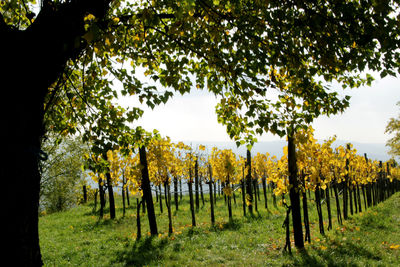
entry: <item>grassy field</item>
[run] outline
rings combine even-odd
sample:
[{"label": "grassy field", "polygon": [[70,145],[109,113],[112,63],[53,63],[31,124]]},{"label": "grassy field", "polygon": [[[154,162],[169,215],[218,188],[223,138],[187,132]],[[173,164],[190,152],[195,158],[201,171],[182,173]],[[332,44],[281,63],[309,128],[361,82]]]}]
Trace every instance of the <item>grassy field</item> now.
[{"label": "grassy field", "polygon": [[[192,228],[188,198],[184,198],[180,204],[179,212],[173,211],[174,234],[168,236],[168,217],[164,204],[164,213],[160,214],[157,202],[156,204],[158,229],[160,233],[158,237],[149,237],[146,213],[142,215],[142,239],[136,242],[136,206],[131,204],[123,218],[121,200],[117,198],[117,219],[111,220],[106,217],[100,221],[97,214],[93,212],[93,203],[79,206],[69,211],[41,216],[39,221],[40,243],[45,266],[219,266],[400,266],[400,193],[398,193],[377,206],[352,216],[341,226],[333,219],[333,230],[327,231],[325,237],[319,234],[318,222],[313,201],[309,202],[311,229],[311,244],[306,243],[306,251],[298,251],[292,247],[293,255],[283,252],[285,241],[285,232],[282,226],[285,216],[285,207],[275,206],[269,201],[269,210],[264,209],[263,198],[258,204],[259,212],[252,216],[243,217],[241,202],[237,196],[237,205],[233,205],[234,209],[234,220],[229,222],[227,209],[221,196],[218,200],[216,211],[216,226],[210,226],[210,207],[207,201],[196,214],[197,226]],[[336,218],[334,199],[332,197],[333,217]],[[324,218],[327,222],[326,208],[323,204]],[[130,201],[136,203],[135,198]]]}]

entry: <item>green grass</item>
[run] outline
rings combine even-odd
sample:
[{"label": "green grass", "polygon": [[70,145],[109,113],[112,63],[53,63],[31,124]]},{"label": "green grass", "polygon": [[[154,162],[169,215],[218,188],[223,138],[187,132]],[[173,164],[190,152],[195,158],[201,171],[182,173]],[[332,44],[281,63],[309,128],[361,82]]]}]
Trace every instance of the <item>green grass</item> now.
[{"label": "green grass", "polygon": [[[158,203],[155,203],[158,227],[160,235],[152,238],[148,234],[147,216],[141,213],[143,237],[140,241],[136,241],[136,206],[131,204],[125,217],[122,217],[121,199],[117,199],[117,219],[112,220],[108,219],[99,220],[98,215],[92,213],[93,203],[79,206],[69,211],[41,216],[39,221],[40,243],[45,266],[219,266],[398,266],[400,262],[400,248],[395,245],[400,245],[400,193],[398,193],[377,206],[352,216],[341,226],[333,219],[333,229],[324,236],[319,234],[318,222],[313,201],[309,202],[312,243],[306,245],[305,251],[298,251],[293,248],[293,254],[284,253],[285,233],[282,226],[285,216],[285,209],[281,206],[274,207],[270,201],[268,211],[264,209],[263,200],[259,202],[258,213],[251,217],[243,217],[240,198],[234,206],[234,221],[229,222],[227,209],[221,196],[218,200],[216,211],[216,225],[211,227],[208,202],[196,213],[197,227],[192,228],[188,199],[184,198],[180,205],[180,210],[173,213],[174,234],[168,236],[168,216],[164,205],[164,214],[159,213]],[[336,218],[334,198],[331,199],[333,218]],[[323,205],[325,222],[327,222],[326,206]]]}]

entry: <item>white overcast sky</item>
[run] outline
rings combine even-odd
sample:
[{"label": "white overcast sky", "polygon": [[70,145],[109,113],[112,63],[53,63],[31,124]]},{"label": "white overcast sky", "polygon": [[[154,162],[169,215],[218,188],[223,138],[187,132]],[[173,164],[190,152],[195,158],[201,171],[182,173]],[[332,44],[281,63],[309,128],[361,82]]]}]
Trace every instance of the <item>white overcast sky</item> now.
[{"label": "white overcast sky", "polygon": [[[315,137],[320,140],[336,135],[338,140],[366,143],[385,143],[390,137],[384,133],[386,124],[391,117],[396,117],[400,112],[396,104],[400,99],[400,79],[392,77],[386,77],[383,79],[377,78],[370,87],[365,87],[354,89],[340,90],[341,94],[352,95],[349,108],[342,114],[329,117],[323,116],[316,119],[312,125],[315,130]],[[225,142],[231,141],[226,133],[224,126],[218,124],[215,112],[216,98],[211,94],[205,91],[194,90],[191,94],[174,96],[167,104],[158,106],[152,110],[140,104],[134,96],[120,100],[123,106],[139,106],[145,111],[143,117],[136,123],[149,131],[156,129],[164,136],[169,136],[174,141],[192,141]],[[258,138],[259,141],[270,141],[279,140],[279,137],[267,134]]]}]

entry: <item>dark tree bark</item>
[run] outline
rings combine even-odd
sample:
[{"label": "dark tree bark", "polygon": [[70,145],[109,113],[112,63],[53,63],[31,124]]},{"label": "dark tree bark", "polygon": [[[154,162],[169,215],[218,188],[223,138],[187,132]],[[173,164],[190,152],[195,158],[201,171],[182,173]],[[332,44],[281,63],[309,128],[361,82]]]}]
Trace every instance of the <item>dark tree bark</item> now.
[{"label": "dark tree bark", "polygon": [[267,193],[267,190],[266,179],[264,175],[262,179],[263,192],[265,203],[265,209],[269,210],[268,209]]},{"label": "dark tree bark", "polygon": [[86,185],[83,185],[83,203],[87,203],[87,189]]},{"label": "dark tree bark", "polygon": [[216,205],[217,201],[217,186],[215,180],[213,183],[214,197],[214,207]]},{"label": "dark tree bark", "polygon": [[337,186],[338,188],[337,182],[335,177],[334,181],[335,180],[333,185],[334,189],[335,199],[337,211],[336,214],[337,212],[337,219],[339,224],[342,225],[342,219],[340,205],[339,196]]},{"label": "dark tree bark", "polygon": [[[348,191],[349,187],[349,178],[348,173],[347,173],[344,178],[343,185],[343,219],[346,220],[348,219],[348,195],[352,196],[351,195],[351,192],[350,195]],[[349,172],[349,159],[346,159],[346,171]],[[347,148],[347,150],[350,150],[350,146],[348,143]],[[350,202],[351,204],[351,199]]]},{"label": "dark tree bark", "polygon": [[[366,192],[367,204],[369,208],[372,204],[371,187],[369,182],[366,186]],[[364,153],[364,157],[366,161],[367,165],[368,163],[368,158],[366,153]],[[364,199],[365,201],[365,197],[364,195]],[[367,208],[366,206],[365,208]]]},{"label": "dark tree bark", "polygon": [[44,134],[44,102],[50,86],[61,76],[68,60],[74,60],[84,47],[79,41],[84,34],[84,16],[88,13],[94,14],[97,18],[102,19],[107,11],[109,1],[87,0],[89,1],[70,1],[60,2],[55,9],[51,1],[43,1],[43,7],[34,22],[25,30],[19,30],[11,27],[4,22],[2,14],[0,17],[0,49],[2,53],[0,67],[2,100],[12,102],[12,111],[9,105],[2,103],[1,108],[3,130],[0,137],[3,142],[3,151],[7,156],[4,160],[0,173],[1,179],[7,182],[9,188],[19,188],[20,195],[8,190],[2,196],[2,202],[7,203],[5,213],[8,217],[3,226],[7,230],[2,240],[6,245],[3,251],[3,255],[18,255],[12,258],[12,264],[16,266],[39,266],[43,264],[39,245],[38,226],[38,218],[39,196],[41,175],[39,169],[39,161],[44,158],[44,154],[41,150],[41,140]]},{"label": "dark tree bark", "polygon": [[146,211],[146,201],[144,197],[142,197],[142,201],[141,204],[142,202],[141,208],[142,206],[142,211],[145,215]]},{"label": "dark tree bark", "polygon": [[224,191],[225,186],[226,188],[226,184],[224,181],[222,184],[222,189],[224,197],[225,204],[227,204],[227,197]]},{"label": "dark tree bark", "polygon": [[192,186],[193,182],[191,181],[192,177],[191,172],[190,170],[190,180],[188,182],[189,195],[190,203],[190,207],[192,222],[192,227],[195,227],[196,225],[195,213],[193,197],[193,190]]},{"label": "dark tree bark", "polygon": [[143,167],[141,171],[142,173],[142,183],[143,197],[147,205],[147,211],[150,228],[150,232],[152,236],[157,235],[158,235],[157,225],[156,220],[152,196],[150,183],[148,171],[148,167],[145,147],[143,146],[139,148],[140,163]]},{"label": "dark tree bark", "polygon": [[122,196],[123,212],[123,217],[124,217],[126,213],[126,209],[125,192],[126,188],[125,187],[126,182],[125,181],[125,177],[123,174],[122,179],[122,189],[121,187],[122,193],[121,191]]},{"label": "dark tree bark", "polygon": [[315,201],[317,209],[318,218],[319,222],[319,229],[321,234],[324,235],[324,227],[323,218],[321,202],[321,192],[320,185],[318,184],[315,191]]},{"label": "dark tree bark", "polygon": [[236,198],[235,191],[233,186],[231,186],[232,188],[232,193],[235,206],[236,206]]},{"label": "dark tree bark", "polygon": [[309,243],[311,242],[310,229],[309,219],[308,210],[307,196],[306,191],[304,191],[302,192],[303,208],[304,223],[305,229],[305,237],[304,241]]},{"label": "dark tree bark", "polygon": [[345,176],[345,180],[342,182],[343,192],[343,200],[342,198],[343,204],[343,219],[346,220],[348,219],[348,197],[347,184],[347,180]]},{"label": "dark tree bark", "polygon": [[246,216],[246,200],[245,183],[245,169],[243,166],[242,171],[241,187],[242,193],[242,204],[243,212],[243,216]]},{"label": "dark tree bark", "polygon": [[246,182],[246,203],[248,207],[248,209],[251,215],[253,215],[253,197],[252,186],[251,167],[251,155],[250,150],[247,150],[247,157],[246,164],[245,164],[247,169]]},{"label": "dark tree bark", "polygon": [[295,133],[288,133],[288,161],[289,179],[289,183],[291,186],[289,193],[291,203],[292,215],[292,221],[293,225],[295,246],[300,249],[304,248],[304,243],[303,236],[300,202],[299,190],[298,186],[297,171],[296,155],[294,139],[293,134]]},{"label": "dark tree bark", "polygon": [[325,194],[327,206],[328,218],[328,231],[332,229],[332,221],[331,210],[330,199],[330,195],[329,188],[330,190],[329,186],[327,189],[326,187]]},{"label": "dark tree bark", "polygon": [[378,177],[378,188],[377,192],[378,198],[378,203],[383,201],[385,197],[384,190],[384,175],[382,161],[379,161],[379,166],[381,170]]},{"label": "dark tree bark", "polygon": [[199,195],[199,182],[198,165],[198,161],[196,158],[195,167],[195,182],[194,180],[195,186],[195,199],[196,211],[200,210],[199,209],[199,202],[200,204]]},{"label": "dark tree bark", "polygon": [[349,182],[348,185],[349,183],[348,190],[349,201],[350,207],[350,214],[353,215],[353,195],[352,193],[353,187]]},{"label": "dark tree bark", "polygon": [[94,214],[97,208],[97,201],[98,189],[96,189],[94,193],[94,206],[92,211]]},{"label": "dark tree bark", "polygon": [[211,218],[211,222],[213,226],[215,223],[214,206],[213,192],[213,188],[212,183],[213,185],[212,172],[211,165],[209,165],[209,183],[208,181],[209,187],[210,200]]},{"label": "dark tree bark", "polygon": [[[233,218],[232,213],[232,202],[231,200],[232,198],[230,194],[228,195],[227,196],[228,211],[229,217],[229,221],[232,221]],[[230,184],[230,179],[229,174],[227,178],[227,183],[225,185],[229,190],[227,191],[231,192],[232,188]]]},{"label": "dark tree bark", "polygon": [[364,207],[365,211],[367,209],[367,205],[366,192],[365,193],[366,189],[365,191],[366,186],[363,184],[362,186],[361,184],[362,191],[364,202]]},{"label": "dark tree bark", "polygon": [[136,240],[139,240],[141,237],[141,221],[140,214],[141,200],[140,202],[138,197],[137,200],[137,217],[136,221],[137,225],[137,233]]},{"label": "dark tree bark", "polygon": [[302,196],[302,204],[304,220],[305,234],[304,241],[310,243],[311,243],[310,228],[309,217],[308,212],[307,193],[305,187],[305,176],[303,171],[301,174],[301,180],[303,185]]},{"label": "dark tree bark", "polygon": [[201,175],[199,181],[200,194],[202,202],[202,208],[205,204],[203,189],[203,179]]},{"label": "dark tree bark", "polygon": [[157,204],[159,201],[159,199],[158,188],[159,187],[155,186],[156,200]]},{"label": "dark tree bark", "polygon": [[163,211],[162,192],[161,184],[158,186],[159,190],[159,194],[160,194],[159,198],[160,212],[162,215]]},{"label": "dark tree bark", "polygon": [[362,211],[361,197],[360,192],[359,185],[357,183],[356,188],[357,194],[358,210],[359,212],[363,212]]},{"label": "dark tree bark", "polygon": [[125,189],[127,204],[129,207],[130,205],[129,191],[126,187]]},{"label": "dark tree bark", "polygon": [[109,172],[109,170],[106,174],[107,183],[107,187],[109,198],[109,203],[110,217],[111,219],[115,219],[115,203],[113,189],[112,183],[111,176]]},{"label": "dark tree bark", "polygon": [[101,178],[100,177],[98,183],[99,187],[100,203],[100,209],[99,214],[100,218],[103,218],[104,214],[105,200],[105,194],[104,189],[103,182]]},{"label": "dark tree bark", "polygon": [[[171,198],[170,187],[167,181],[166,183],[165,181],[164,185],[165,195],[165,201],[167,209],[168,215],[169,225],[168,230],[169,234],[172,234],[173,232],[172,220],[171,203]],[[166,180],[168,181],[168,177]]]},{"label": "dark tree bark", "polygon": [[356,185],[353,185],[353,193],[354,205],[354,209],[355,213],[358,213],[358,200],[357,193],[357,189]]},{"label": "dark tree bark", "polygon": [[254,198],[253,196],[255,207],[255,211],[258,212],[258,207],[257,192],[257,183],[258,185],[256,176],[254,173],[254,179],[252,179],[252,181],[254,192]]},{"label": "dark tree bark", "polygon": [[180,179],[179,182],[179,186],[180,190],[179,188],[180,192],[180,201],[181,201],[183,197],[182,188],[182,179]]},{"label": "dark tree bark", "polygon": [[273,200],[273,203],[274,207],[277,207],[276,194],[275,196],[274,190],[276,185],[274,185],[276,184],[272,182],[271,185],[271,192]]},{"label": "dark tree bark", "polygon": [[175,208],[177,212],[179,208],[179,204],[178,201],[179,203],[178,190],[178,180],[177,176],[174,176],[174,180],[173,178],[174,184],[174,198]]}]

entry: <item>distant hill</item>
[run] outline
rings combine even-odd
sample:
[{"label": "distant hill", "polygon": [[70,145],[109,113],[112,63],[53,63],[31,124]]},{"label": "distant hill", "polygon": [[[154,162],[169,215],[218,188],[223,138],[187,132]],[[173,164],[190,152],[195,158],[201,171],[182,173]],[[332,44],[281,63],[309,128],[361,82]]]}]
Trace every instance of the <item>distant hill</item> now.
[{"label": "distant hill", "polygon": [[[384,143],[364,143],[338,140],[333,144],[333,148],[337,147],[341,145],[344,146],[348,143],[352,143],[353,147],[357,149],[357,154],[362,155],[366,153],[369,159],[379,160],[386,161],[391,158],[387,153],[388,149]],[[283,154],[283,147],[287,145],[285,141],[281,140],[276,141],[260,142],[255,144],[252,150],[253,155],[259,152],[264,153],[268,152],[270,155],[274,155],[280,158]],[[245,146],[237,148],[235,142],[213,142],[207,141],[203,142],[197,141],[189,142],[191,141],[184,141],[188,145],[197,146],[200,144],[204,145],[210,150],[215,146],[221,149],[230,149],[237,154],[244,156],[246,155],[246,148]]]}]

